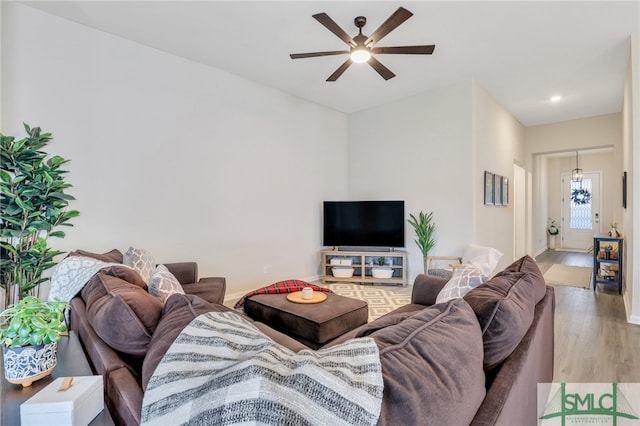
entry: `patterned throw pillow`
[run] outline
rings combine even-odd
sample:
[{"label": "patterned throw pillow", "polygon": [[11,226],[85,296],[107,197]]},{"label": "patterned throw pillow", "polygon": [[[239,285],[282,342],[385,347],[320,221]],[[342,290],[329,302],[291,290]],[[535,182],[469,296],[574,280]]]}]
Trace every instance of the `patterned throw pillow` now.
[{"label": "patterned throw pillow", "polygon": [[148,286],[148,290],[150,294],[159,298],[164,303],[168,297],[175,293],[184,294],[185,293],[181,285],[177,279],[166,267],[167,266],[160,264],[152,273]]},{"label": "patterned throw pillow", "polygon": [[123,264],[130,267],[139,273],[144,282],[148,284],[152,273],[155,268],[155,260],[148,250],[130,247],[129,248],[123,257]]},{"label": "patterned throw pillow", "polygon": [[461,266],[455,268],[452,277],[441,290],[436,299],[436,303],[446,302],[452,299],[463,297],[472,289],[486,282],[488,278],[479,271],[475,266],[468,264],[464,264]]}]

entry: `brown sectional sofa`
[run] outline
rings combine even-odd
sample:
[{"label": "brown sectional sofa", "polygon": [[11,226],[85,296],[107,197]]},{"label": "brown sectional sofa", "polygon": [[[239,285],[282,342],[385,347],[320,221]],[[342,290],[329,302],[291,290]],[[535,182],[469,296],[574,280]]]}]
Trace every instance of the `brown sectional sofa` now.
[{"label": "brown sectional sofa", "polygon": [[[511,425],[536,424],[537,413],[536,400],[538,382],[551,382],[553,371],[554,288],[547,287],[533,258],[524,257],[461,299],[435,305],[435,298],[448,280],[433,276],[419,275],[414,284],[411,304],[347,333],[328,343],[325,347],[336,345],[350,338],[362,336],[372,336],[379,348],[385,389],[379,424],[438,424]],[[224,278],[197,279],[196,263],[185,262],[166,265],[184,287],[185,295],[172,295],[160,308],[144,294],[144,286],[116,266],[98,273],[72,301],[71,327],[78,335],[95,372],[104,376],[107,406],[117,424],[135,425],[139,423],[144,388],[161,358],[181,330],[194,318],[204,312],[230,310],[222,305],[225,287]],[[295,351],[305,348],[301,343],[261,323],[253,322],[257,327],[277,342]]]}]

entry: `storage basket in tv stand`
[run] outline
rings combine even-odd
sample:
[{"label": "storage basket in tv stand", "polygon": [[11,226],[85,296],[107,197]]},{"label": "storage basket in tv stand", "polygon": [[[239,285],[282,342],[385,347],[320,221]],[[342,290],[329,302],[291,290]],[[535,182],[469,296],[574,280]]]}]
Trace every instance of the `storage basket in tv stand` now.
[{"label": "storage basket in tv stand", "polygon": [[[374,284],[392,284],[406,286],[407,262],[407,255],[405,251],[346,251],[335,249],[327,249],[321,251],[322,257],[322,279],[324,283],[331,282],[350,282]],[[334,258],[347,259],[351,259],[352,264],[350,266],[354,268],[354,272],[352,277],[344,278],[333,276],[332,267],[341,265],[332,265],[330,260]],[[381,257],[387,261],[392,261],[392,264],[386,264],[381,266],[393,268],[393,274],[391,278],[374,278],[371,273],[372,268],[380,266],[377,261]]]}]

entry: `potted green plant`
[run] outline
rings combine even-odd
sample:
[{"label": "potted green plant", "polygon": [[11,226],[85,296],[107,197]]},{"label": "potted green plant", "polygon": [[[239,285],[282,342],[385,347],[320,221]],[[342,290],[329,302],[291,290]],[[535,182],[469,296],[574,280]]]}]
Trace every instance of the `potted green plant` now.
[{"label": "potted green plant", "polygon": [[18,140],[14,137],[0,134],[0,196],[2,200],[0,207],[0,287],[4,292],[4,300],[0,300],[0,310],[28,295],[39,296],[39,284],[47,280],[41,276],[43,272],[55,265],[54,258],[60,252],[49,247],[48,237],[64,238],[65,232],[55,229],[60,226],[73,226],[68,222],[79,214],[77,210],[68,210],[68,203],[75,198],[64,191],[72,185],[65,182],[66,171],[61,167],[69,161],[59,156],[50,156],[42,150],[52,139],[50,133],[42,133],[39,127],[33,127],[23,124],[28,137]]},{"label": "potted green plant", "polygon": [[419,248],[423,256],[423,261],[424,273],[427,273],[428,265],[428,253],[435,245],[435,238],[434,236],[436,227],[434,223],[432,223],[433,215],[433,211],[426,214],[420,211],[417,217],[410,213],[410,218],[408,221],[414,229],[417,237],[414,241]]},{"label": "potted green plant", "polygon": [[0,343],[3,347],[4,370],[6,379],[10,382],[16,384],[21,384],[25,387],[30,386],[33,382],[49,375],[57,363],[57,343],[63,333],[67,333],[64,311],[69,307],[69,303],[58,301],[45,301],[32,296],[27,296],[0,313]]}]

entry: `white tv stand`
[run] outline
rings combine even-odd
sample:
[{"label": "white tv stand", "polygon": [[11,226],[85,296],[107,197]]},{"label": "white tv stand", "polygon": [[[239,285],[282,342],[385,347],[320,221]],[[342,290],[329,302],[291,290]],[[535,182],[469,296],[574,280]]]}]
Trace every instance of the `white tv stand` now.
[{"label": "white tv stand", "polygon": [[[373,251],[341,250],[335,248],[331,249],[326,249],[321,251],[322,279],[324,283],[331,282],[346,282],[367,283],[372,284],[376,283],[393,284],[405,286],[407,277],[407,255],[405,251],[401,250]],[[332,267],[341,265],[332,265],[330,260],[334,258],[345,259],[351,259],[354,272],[352,277],[345,278],[333,276]],[[371,268],[380,266],[377,260],[382,257],[393,262],[391,265],[387,264],[381,266],[390,267],[394,270],[392,278],[374,278],[371,272]]]}]

